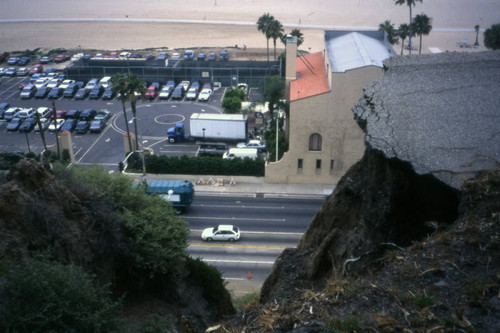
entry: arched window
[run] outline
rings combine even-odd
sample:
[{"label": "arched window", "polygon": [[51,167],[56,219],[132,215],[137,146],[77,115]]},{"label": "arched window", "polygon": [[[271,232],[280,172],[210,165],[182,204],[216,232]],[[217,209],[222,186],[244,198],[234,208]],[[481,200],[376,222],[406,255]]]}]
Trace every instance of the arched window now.
[{"label": "arched window", "polygon": [[310,136],[309,141],[309,151],[321,151],[322,149],[322,139],[321,135],[317,133],[314,133]]}]

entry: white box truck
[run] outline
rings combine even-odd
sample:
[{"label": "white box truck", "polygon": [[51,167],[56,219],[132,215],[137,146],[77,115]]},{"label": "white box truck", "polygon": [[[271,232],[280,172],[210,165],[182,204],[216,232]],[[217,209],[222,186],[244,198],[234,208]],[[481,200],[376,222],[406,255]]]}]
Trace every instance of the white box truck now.
[{"label": "white box truck", "polygon": [[216,140],[246,140],[247,136],[247,116],[240,114],[209,114],[193,113],[190,118],[190,137],[198,139],[215,141]]}]

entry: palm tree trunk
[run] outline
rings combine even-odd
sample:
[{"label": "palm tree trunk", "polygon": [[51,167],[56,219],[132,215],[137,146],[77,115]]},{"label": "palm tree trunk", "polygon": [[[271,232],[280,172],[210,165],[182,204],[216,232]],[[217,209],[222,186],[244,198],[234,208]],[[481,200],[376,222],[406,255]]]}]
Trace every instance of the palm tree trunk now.
[{"label": "palm tree trunk", "polygon": [[58,160],[60,160],[61,156],[60,149],[59,138],[58,134],[59,132],[57,128],[56,115],[56,108],[55,103],[56,102],[52,101],[52,106],[54,114],[53,121],[54,119],[54,125],[55,131],[54,131],[56,138],[57,156]]},{"label": "palm tree trunk", "polygon": [[269,38],[267,38],[267,60],[269,63]]},{"label": "palm tree trunk", "polygon": [[419,54],[421,54],[422,42],[422,34],[420,34],[419,50]]},{"label": "palm tree trunk", "polygon": [[132,149],[132,145],[130,135],[130,133],[128,121],[126,111],[125,101],[123,101],[122,104],[123,111],[125,122],[127,134],[128,142],[128,146],[131,151]]},{"label": "palm tree trunk", "polygon": [[135,147],[134,151],[138,149],[139,147],[138,135],[137,124],[136,111],[136,107],[135,103],[131,102],[132,110],[134,121],[135,139]]},{"label": "palm tree trunk", "polygon": [[405,39],[402,39],[401,55],[402,57],[403,53],[404,47],[404,43]]},{"label": "palm tree trunk", "polygon": [[278,60],[276,58],[276,39],[273,39],[274,51],[274,61]]},{"label": "palm tree trunk", "polygon": [[411,56],[412,46],[411,40],[412,38],[412,11],[411,4],[409,4],[410,21],[409,24],[409,53]]}]

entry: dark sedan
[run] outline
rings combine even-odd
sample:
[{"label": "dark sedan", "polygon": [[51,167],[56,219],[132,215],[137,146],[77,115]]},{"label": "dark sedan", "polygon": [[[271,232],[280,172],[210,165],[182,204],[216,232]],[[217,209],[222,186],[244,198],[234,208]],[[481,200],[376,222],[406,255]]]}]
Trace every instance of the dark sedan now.
[{"label": "dark sedan", "polygon": [[63,96],[67,98],[71,98],[74,97],[74,96],[79,89],[79,86],[75,83],[71,83],[64,91]]},{"label": "dark sedan", "polygon": [[100,84],[92,88],[92,89],[89,95],[89,98],[92,99],[96,99],[100,98],[104,91],[104,87]]},{"label": "dark sedan", "polygon": [[30,62],[31,58],[29,57],[21,57],[18,62],[17,65],[21,66],[25,66]]},{"label": "dark sedan", "polygon": [[92,109],[84,109],[80,114],[80,118],[81,120],[90,121],[94,119],[97,114],[97,111]]},{"label": "dark sedan", "polygon": [[173,90],[171,98],[174,100],[177,99],[182,99],[184,95],[184,87],[180,84]]},{"label": "dark sedan", "polygon": [[75,96],[75,99],[79,100],[84,99],[87,97],[90,91],[84,88],[80,88],[77,92]]},{"label": "dark sedan", "polygon": [[20,118],[13,118],[7,125],[6,127],[7,131],[17,131],[20,126],[22,123],[24,119]]},{"label": "dark sedan", "polygon": [[48,56],[45,56],[41,58],[40,61],[41,64],[47,64],[52,62],[53,61],[52,57]]},{"label": "dark sedan", "polygon": [[65,115],[65,119],[78,119],[80,115],[81,111],[79,110],[68,110]]},{"label": "dark sedan", "polygon": [[61,97],[63,93],[63,89],[58,87],[53,87],[48,95],[48,98],[51,99],[57,99]]},{"label": "dark sedan", "polygon": [[105,89],[104,93],[103,93],[101,98],[104,100],[109,100],[114,98],[115,94],[115,93],[112,87],[109,87]]},{"label": "dark sedan", "polygon": [[29,133],[30,132],[34,129],[36,123],[36,119],[32,117],[28,118],[26,118],[18,128],[19,132]]},{"label": "dark sedan", "polygon": [[90,127],[90,121],[83,120],[79,120],[75,128],[75,132],[79,134],[83,134],[87,133]]},{"label": "dark sedan", "polygon": [[35,98],[39,99],[47,97],[47,96],[51,90],[51,88],[45,86],[40,88],[39,88],[35,94]]},{"label": "dark sedan", "polygon": [[94,133],[98,133],[102,131],[106,126],[106,122],[102,120],[93,120],[90,126],[90,132]]},{"label": "dark sedan", "polygon": [[65,131],[73,132],[77,124],[77,119],[67,119],[61,127],[60,130],[61,132],[67,130]]}]

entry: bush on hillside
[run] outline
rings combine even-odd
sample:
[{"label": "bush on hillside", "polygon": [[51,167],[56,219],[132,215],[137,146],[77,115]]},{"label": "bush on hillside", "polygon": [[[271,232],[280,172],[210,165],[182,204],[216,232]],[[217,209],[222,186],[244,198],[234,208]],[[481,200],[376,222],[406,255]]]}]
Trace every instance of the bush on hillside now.
[{"label": "bush on hillside", "polygon": [[65,265],[45,259],[36,259],[26,263],[6,264],[6,269],[2,276],[3,282],[0,286],[0,331],[7,332],[120,332],[120,323],[115,313],[121,301],[112,301],[108,288],[99,286],[94,276],[87,274],[79,267],[70,265]]}]

